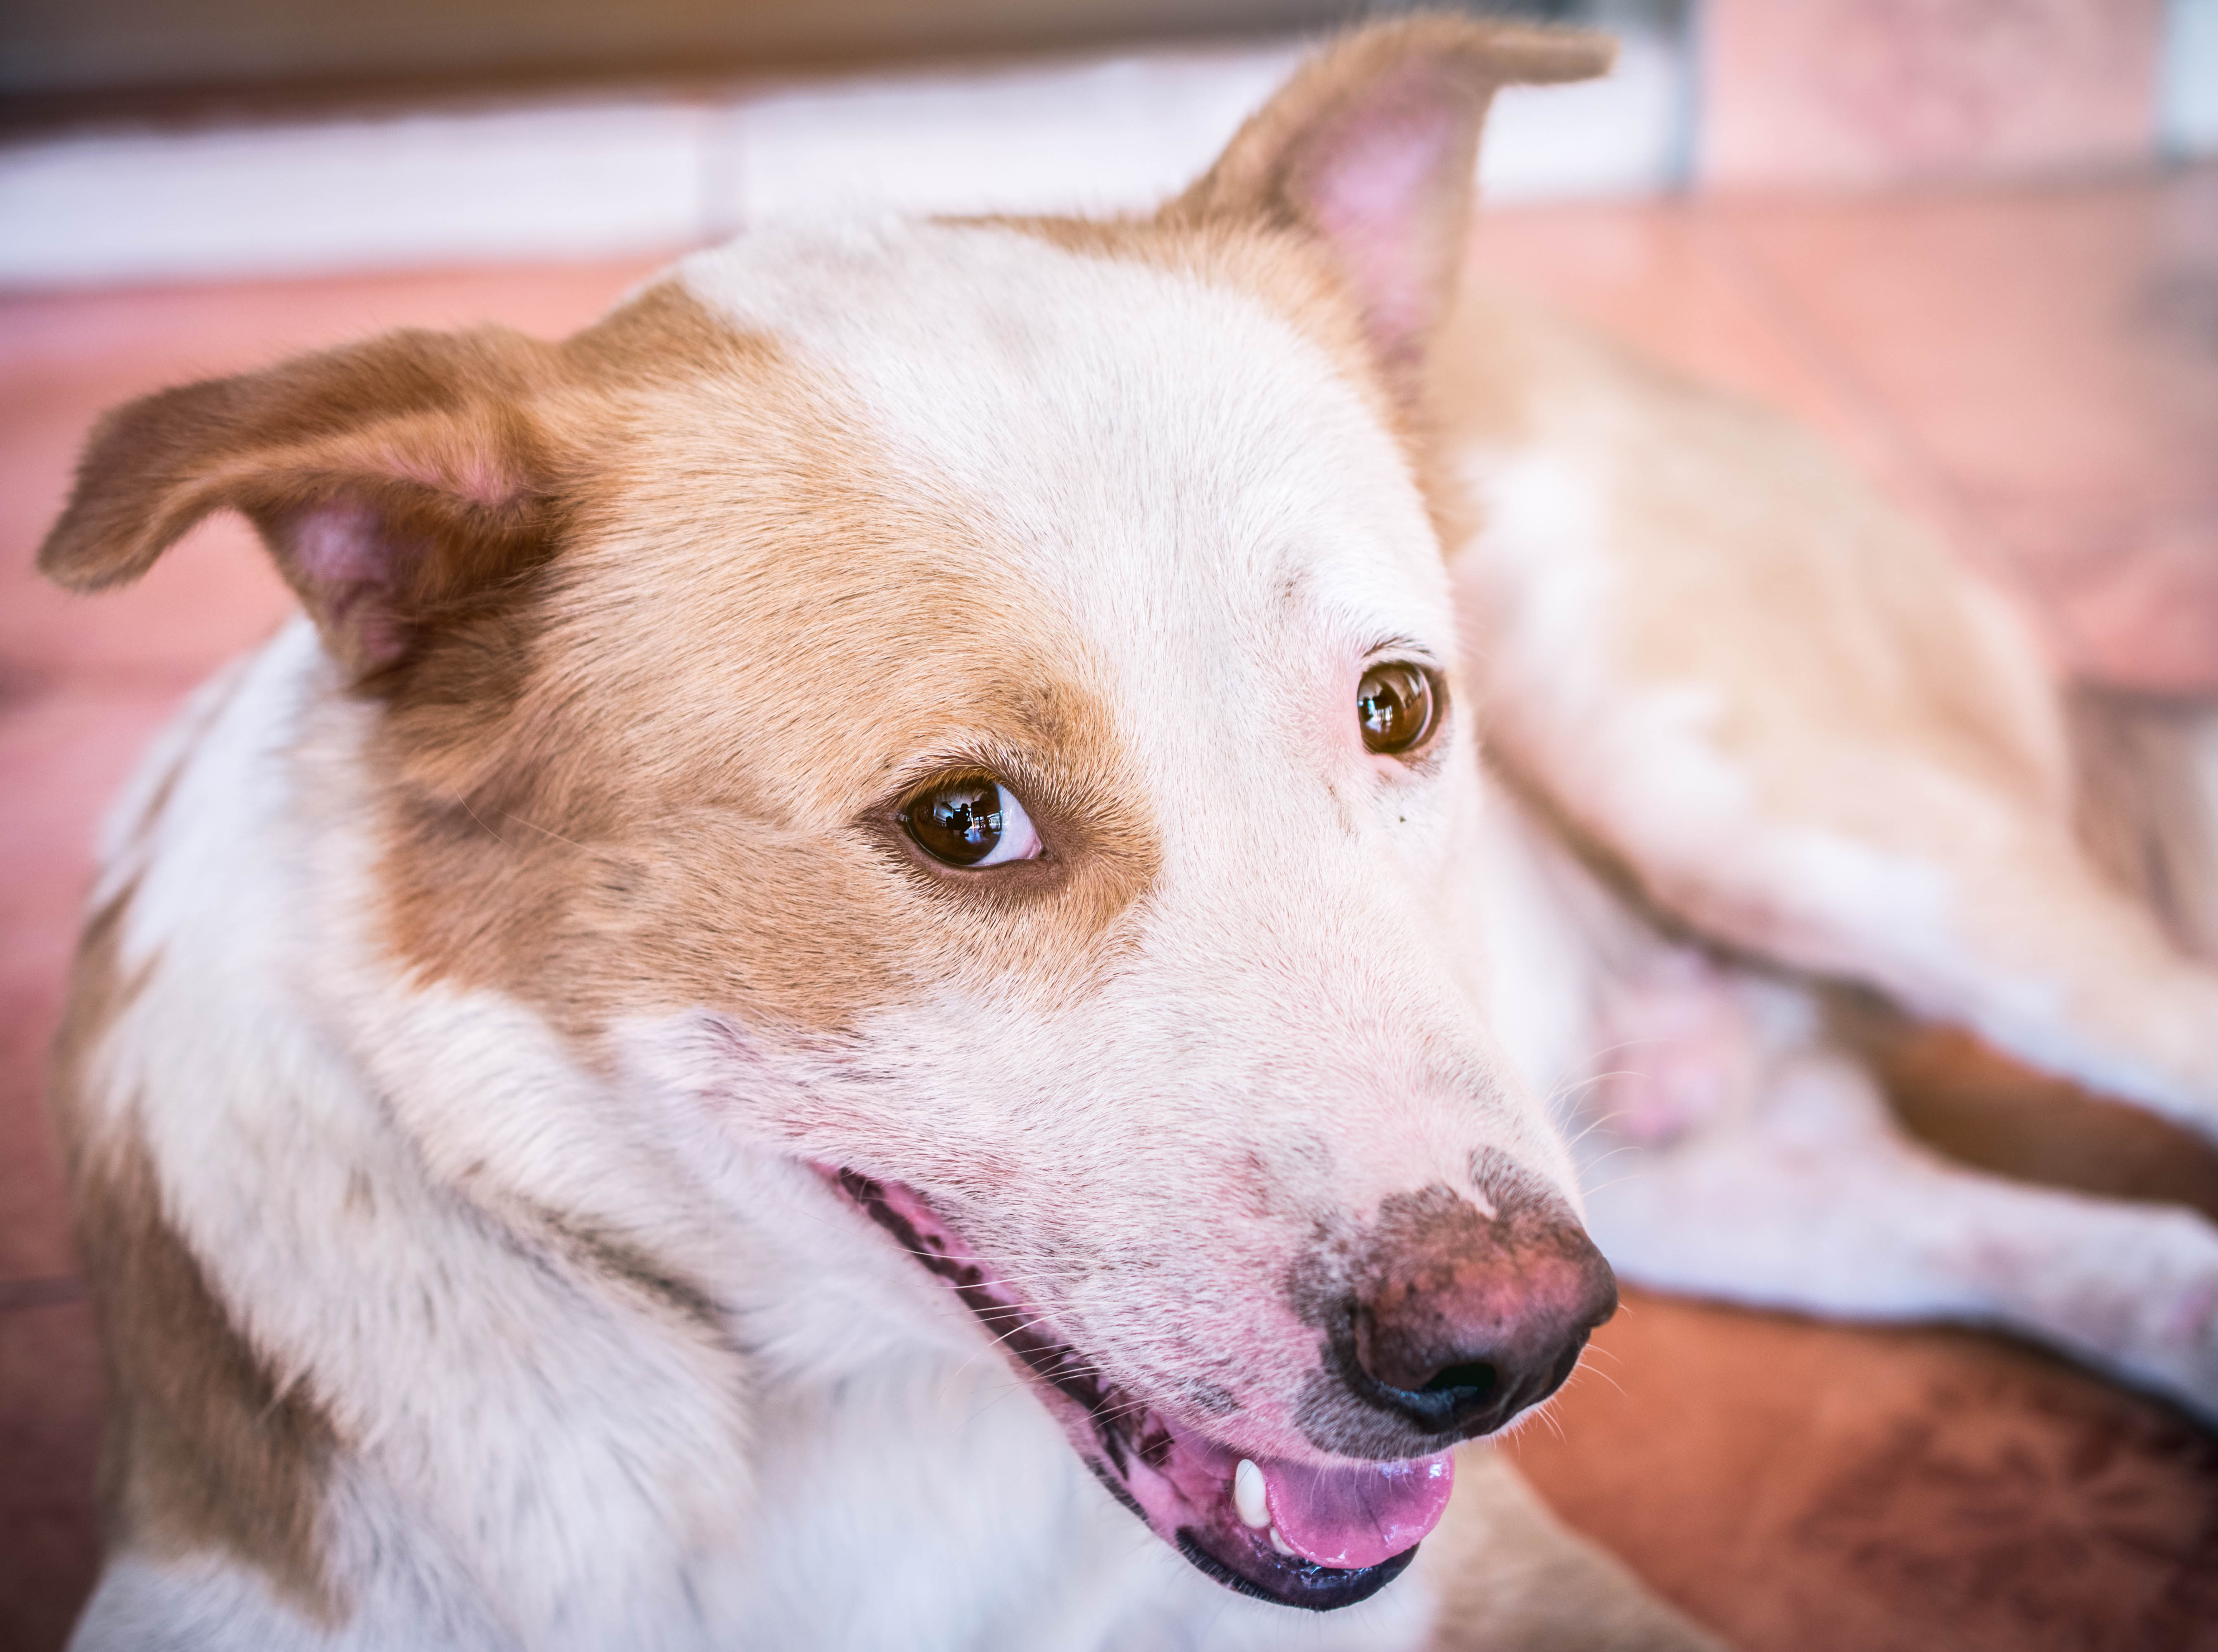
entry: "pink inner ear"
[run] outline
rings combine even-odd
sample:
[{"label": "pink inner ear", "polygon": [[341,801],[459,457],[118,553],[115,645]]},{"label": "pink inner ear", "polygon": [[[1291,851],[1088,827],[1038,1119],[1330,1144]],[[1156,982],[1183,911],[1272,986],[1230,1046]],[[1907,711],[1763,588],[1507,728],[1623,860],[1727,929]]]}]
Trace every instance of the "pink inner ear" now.
[{"label": "pink inner ear", "polygon": [[319,584],[389,583],[391,554],[381,531],[381,519],[366,505],[336,499],[299,513],[289,520],[285,536],[294,564],[304,578]]},{"label": "pink inner ear", "polygon": [[1304,183],[1313,219],[1340,253],[1345,271],[1358,288],[1377,344],[1391,361],[1411,351],[1433,320],[1453,249],[1439,244],[1445,229],[1440,209],[1453,200],[1451,169],[1460,164],[1475,116],[1466,102],[1412,77],[1401,77],[1335,122],[1317,146]]},{"label": "pink inner ear", "polygon": [[296,513],[285,523],[279,536],[313,612],[328,637],[344,640],[345,650],[361,668],[373,668],[393,663],[406,649],[407,634],[394,611],[393,599],[401,572],[398,563],[403,553],[375,510],[355,501],[334,500]]}]

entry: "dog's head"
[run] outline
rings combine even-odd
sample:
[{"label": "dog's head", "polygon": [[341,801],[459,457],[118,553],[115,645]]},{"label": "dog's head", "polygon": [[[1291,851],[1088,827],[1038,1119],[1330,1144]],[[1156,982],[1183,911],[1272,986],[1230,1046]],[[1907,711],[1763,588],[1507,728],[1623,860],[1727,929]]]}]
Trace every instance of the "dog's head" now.
[{"label": "dog's head", "polygon": [[1471,928],[1478,773],[1423,443],[1427,345],[1456,275],[1480,119],[1496,84],[1592,73],[1604,56],[1591,38],[1434,21],[1359,34],[1305,70],[1186,196],[1143,222],[965,222],[750,237],[694,258],[561,345],[505,334],[406,335],[136,403],[102,426],[44,566],[81,587],[133,577],[202,513],[228,506],[256,522],[373,724],[381,939],[419,988],[488,990],[524,1003],[600,1066],[665,1071],[743,1152],[790,1164],[836,1223],[876,1222],[998,1338],[1108,1488],[1206,1571],[1248,1593],[1318,1607],[1359,1599],[1396,1573],[1441,1510],[1453,1443],[1497,1427],[1553,1390],[1614,1300],[1610,1274],[1578,1227],[1566,1154],[1490,1040]]}]

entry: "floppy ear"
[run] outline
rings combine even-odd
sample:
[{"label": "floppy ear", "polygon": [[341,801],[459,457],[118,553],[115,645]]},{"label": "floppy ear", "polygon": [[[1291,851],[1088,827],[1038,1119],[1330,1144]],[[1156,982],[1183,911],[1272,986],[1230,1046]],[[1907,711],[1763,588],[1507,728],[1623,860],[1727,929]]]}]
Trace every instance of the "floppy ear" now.
[{"label": "floppy ear", "polygon": [[340,662],[365,684],[406,662],[432,624],[482,602],[551,555],[561,523],[565,463],[534,400],[554,382],[554,349],[503,329],[464,333],[396,332],[349,349],[297,359],[262,372],[170,389],[113,410],[98,423],[82,458],[71,500],[39,553],[40,570],[66,587],[91,591],[135,579],[203,516],[235,508],[252,522]]},{"label": "floppy ear", "polygon": [[1256,218],[1320,239],[1358,301],[1372,344],[1398,394],[1414,395],[1428,339],[1451,296],[1469,226],[1479,134],[1493,93],[1502,84],[1580,80],[1608,71],[1615,45],[1600,34],[1432,16],[1360,29],[1309,61],[1273,99],[1246,122],[1210,171],[1165,211],[1171,219]]}]

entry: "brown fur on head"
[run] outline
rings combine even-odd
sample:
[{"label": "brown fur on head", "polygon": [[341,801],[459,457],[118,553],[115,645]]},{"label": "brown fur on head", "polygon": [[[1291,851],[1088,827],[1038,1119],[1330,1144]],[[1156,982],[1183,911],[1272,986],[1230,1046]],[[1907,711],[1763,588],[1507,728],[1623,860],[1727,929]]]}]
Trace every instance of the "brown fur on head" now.
[{"label": "brown fur on head", "polygon": [[500,328],[460,334],[405,332],[257,373],[168,390],[113,411],[101,420],[81,461],[71,500],[38,554],[41,571],[71,589],[95,590],[135,579],[203,515],[235,509],[256,525],[281,572],[321,625],[332,652],[360,676],[390,669],[413,652],[424,629],[449,621],[547,560],[561,539],[562,502],[576,469],[548,401],[561,378],[560,351]]}]

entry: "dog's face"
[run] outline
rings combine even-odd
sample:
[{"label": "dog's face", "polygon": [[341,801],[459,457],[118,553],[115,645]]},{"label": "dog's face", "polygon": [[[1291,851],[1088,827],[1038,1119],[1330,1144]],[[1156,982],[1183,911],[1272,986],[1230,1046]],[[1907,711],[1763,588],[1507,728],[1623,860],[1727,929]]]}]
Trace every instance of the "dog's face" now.
[{"label": "dog's face", "polygon": [[[602,1068],[671,1073],[740,1151],[809,1166],[836,1220],[877,1222],[998,1337],[1107,1487],[1199,1565],[1242,1589],[1314,1606],[1359,1599],[1397,1571],[1445,1500],[1447,1444],[1503,1423],[1559,1383],[1613,1290],[1575,1220],[1566,1155],[1490,1042],[1472,938],[1478,784],[1445,575],[1380,302],[1315,241],[1259,213],[1199,211],[1127,229],[976,224],[753,238],[701,256],[567,346],[412,338],[297,370],[282,444],[267,429],[236,504],[260,524],[378,711],[381,936],[413,981],[494,991],[528,1004]],[[1443,102],[1475,124],[1486,83],[1442,75]]]}]

